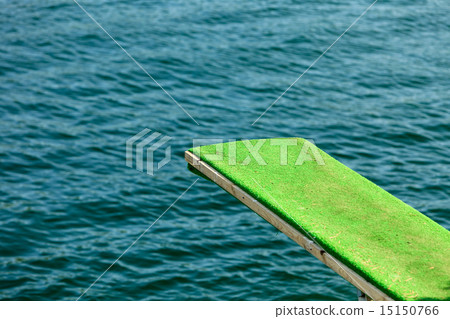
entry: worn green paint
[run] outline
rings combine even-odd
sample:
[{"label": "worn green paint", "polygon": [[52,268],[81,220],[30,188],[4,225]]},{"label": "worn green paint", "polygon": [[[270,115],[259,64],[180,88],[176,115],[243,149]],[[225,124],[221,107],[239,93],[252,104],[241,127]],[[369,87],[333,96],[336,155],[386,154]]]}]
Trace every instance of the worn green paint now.
[{"label": "worn green paint", "polygon": [[[301,232],[312,238],[329,253],[393,298],[399,300],[450,300],[450,233],[438,224],[303,139],[297,138],[282,139],[241,141],[192,149],[203,160]],[[280,164],[281,149],[287,150],[287,163]],[[249,151],[252,145],[261,146],[253,158]],[[280,142],[294,145],[283,147],[277,146]],[[218,154],[215,159],[208,158],[208,154]],[[236,157],[232,156],[236,148]],[[254,158],[259,158],[259,165]]]}]

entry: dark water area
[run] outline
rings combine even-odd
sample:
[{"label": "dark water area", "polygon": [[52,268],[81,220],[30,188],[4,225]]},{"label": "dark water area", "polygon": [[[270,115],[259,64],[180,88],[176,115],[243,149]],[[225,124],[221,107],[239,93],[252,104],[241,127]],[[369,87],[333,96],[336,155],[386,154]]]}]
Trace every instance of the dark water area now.
[{"label": "dark water area", "polygon": [[[370,5],[372,1],[280,1],[216,1],[92,1],[78,1],[198,122],[198,126],[72,1],[0,1],[0,25],[2,36],[0,59],[0,300],[73,300],[79,297],[197,177],[187,170],[182,152],[192,147],[192,138],[235,138],[298,137],[312,138],[320,148],[448,229],[450,225],[450,105],[450,9],[448,1],[378,1],[253,127],[251,123]],[[82,300],[356,300],[356,289],[213,183],[201,179],[84,295]],[[125,166],[125,142],[145,127],[171,137],[172,160],[152,176]]]}]

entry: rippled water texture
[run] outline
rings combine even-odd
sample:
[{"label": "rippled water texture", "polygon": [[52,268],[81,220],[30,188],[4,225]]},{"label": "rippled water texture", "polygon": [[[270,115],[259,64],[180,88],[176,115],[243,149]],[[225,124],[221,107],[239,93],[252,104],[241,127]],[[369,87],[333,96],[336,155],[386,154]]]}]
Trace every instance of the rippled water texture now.
[{"label": "rippled water texture", "polygon": [[[182,151],[191,147],[193,137],[252,138],[300,136],[314,139],[319,147],[447,228],[450,228],[449,171],[450,124],[449,105],[450,8],[447,1],[380,1],[352,28],[254,127],[250,124],[372,3],[366,0],[338,1],[245,1],[225,0],[103,1],[78,1],[199,122],[199,127],[72,1],[1,1],[0,12],[2,43],[0,47],[0,244],[0,299],[74,300],[197,178],[186,169]],[[355,300],[355,289],[290,240],[211,182],[201,180],[82,297],[87,300]],[[125,141],[146,127],[172,137],[172,160],[152,177],[125,166]]]}]

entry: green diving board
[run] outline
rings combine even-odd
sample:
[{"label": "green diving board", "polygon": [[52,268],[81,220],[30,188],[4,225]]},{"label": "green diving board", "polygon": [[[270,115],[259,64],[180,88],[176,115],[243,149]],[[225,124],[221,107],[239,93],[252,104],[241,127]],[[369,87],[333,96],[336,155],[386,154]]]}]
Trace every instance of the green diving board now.
[{"label": "green diving board", "polygon": [[446,229],[336,160],[306,140],[298,138],[241,141],[197,147],[186,152],[185,157],[191,170],[216,183],[247,206],[295,241],[373,300],[450,300],[450,233]]}]

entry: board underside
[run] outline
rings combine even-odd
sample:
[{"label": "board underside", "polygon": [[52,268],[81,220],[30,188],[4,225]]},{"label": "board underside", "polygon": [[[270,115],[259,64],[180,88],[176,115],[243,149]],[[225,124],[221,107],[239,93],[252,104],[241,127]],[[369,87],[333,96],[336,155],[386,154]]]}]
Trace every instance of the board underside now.
[{"label": "board underside", "polygon": [[449,231],[325,153],[306,140],[298,138],[286,138],[235,142],[203,146],[192,149],[190,151],[287,223],[319,245],[322,249],[352,270],[388,296],[396,300],[450,300],[450,235]]}]

